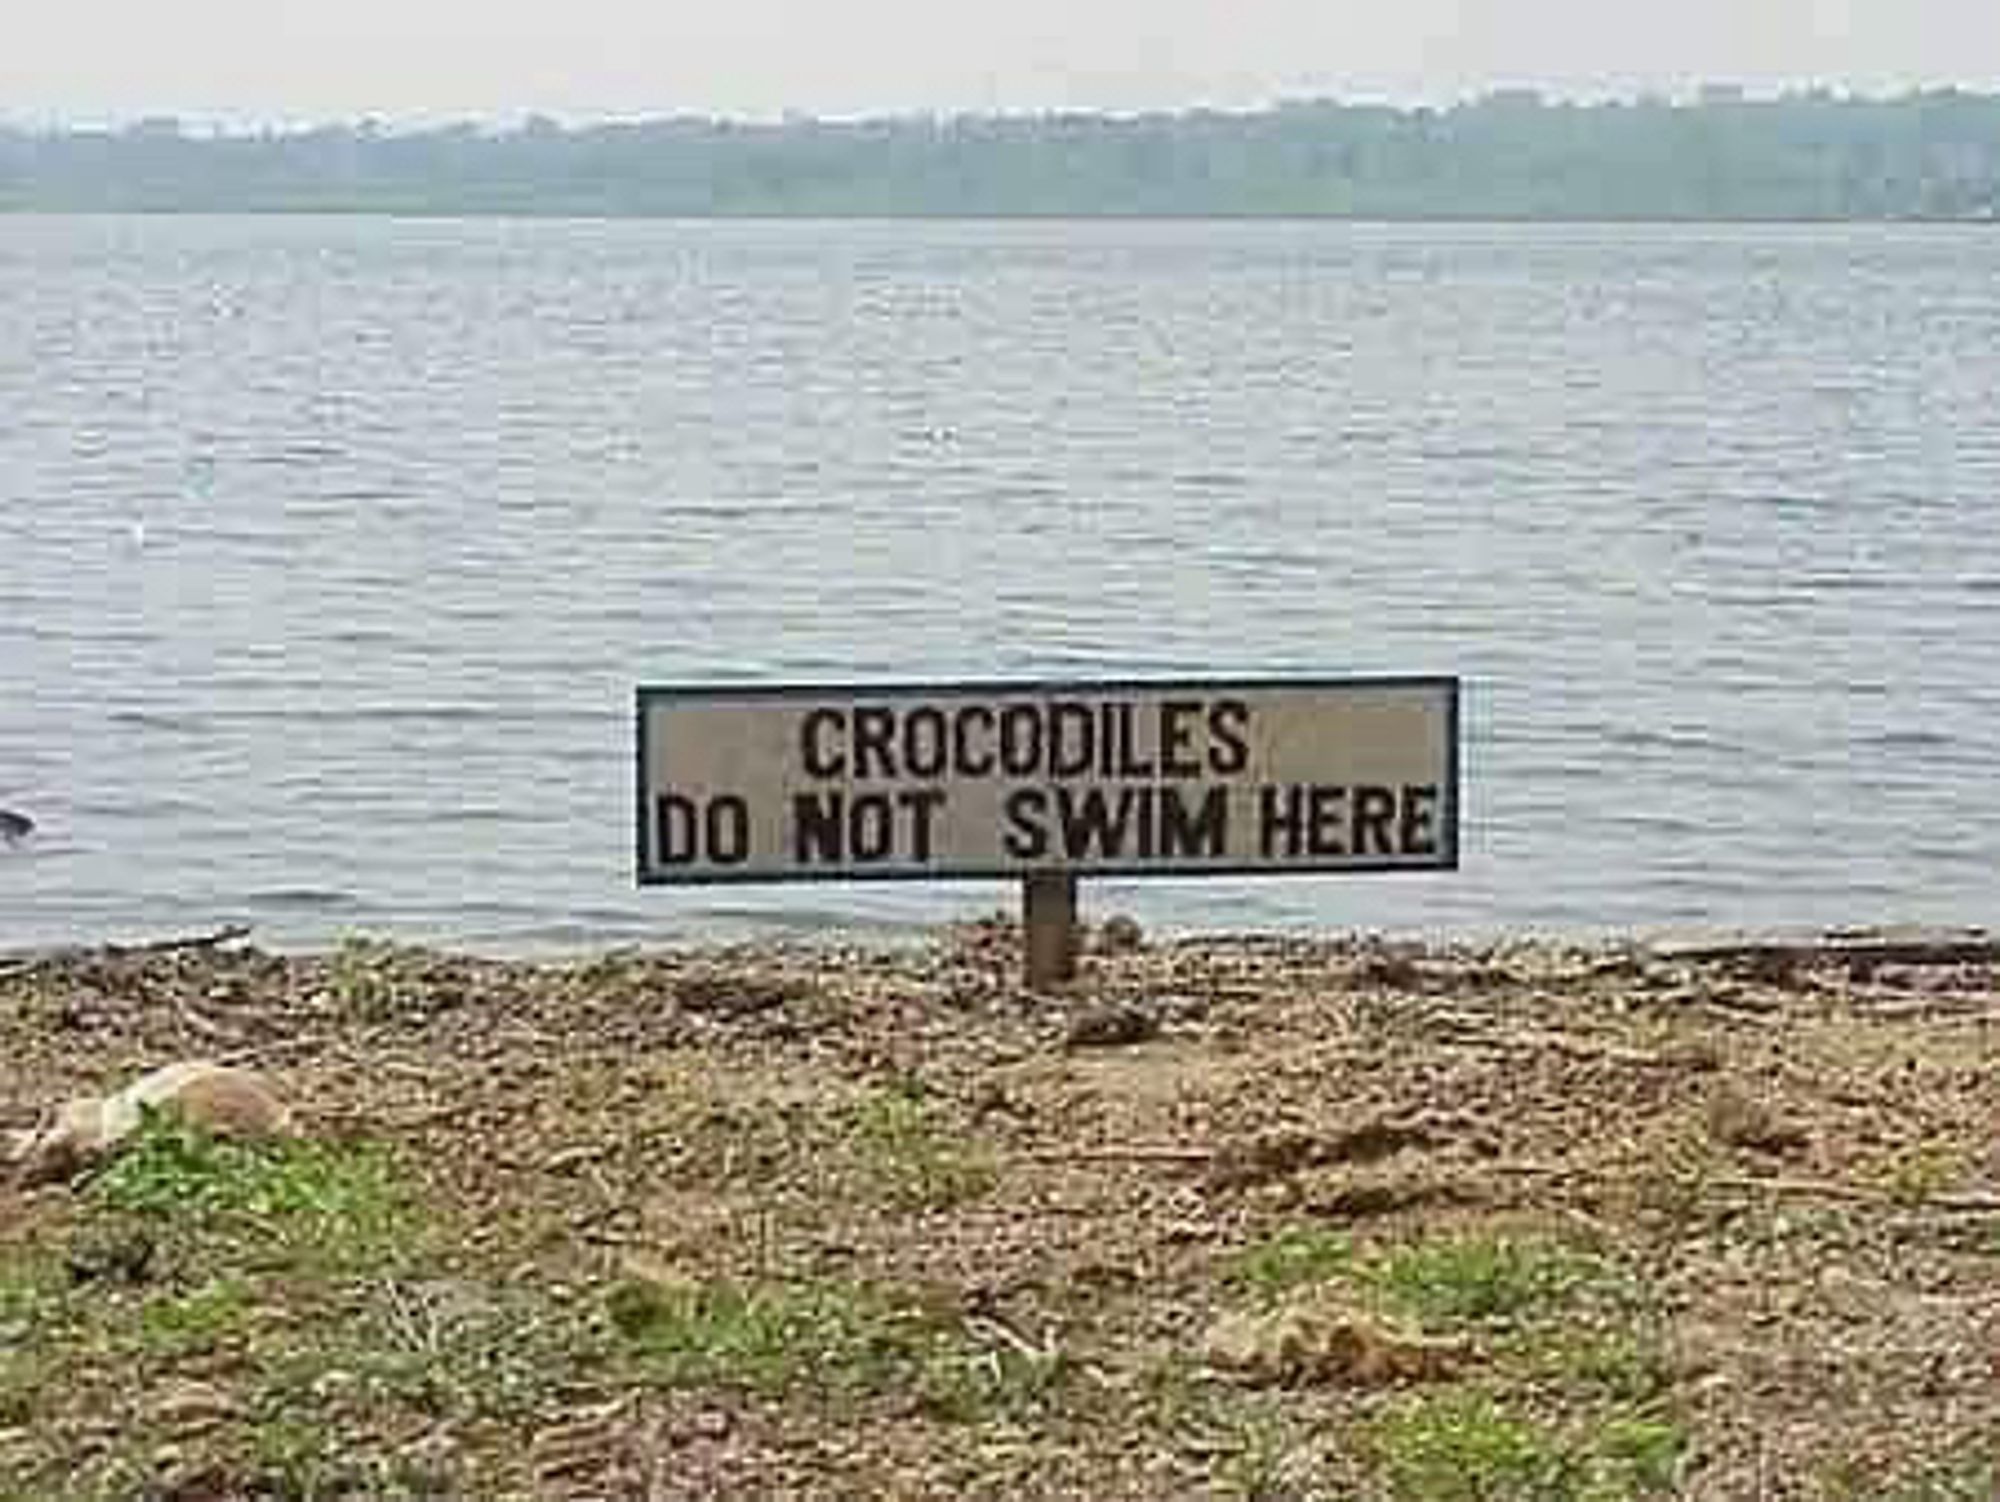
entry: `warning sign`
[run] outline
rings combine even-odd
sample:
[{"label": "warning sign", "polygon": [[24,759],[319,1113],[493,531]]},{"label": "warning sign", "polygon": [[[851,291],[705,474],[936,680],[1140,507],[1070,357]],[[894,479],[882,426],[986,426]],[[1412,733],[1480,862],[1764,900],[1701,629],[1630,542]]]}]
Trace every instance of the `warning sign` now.
[{"label": "warning sign", "polygon": [[641,883],[877,878],[1007,877],[1053,870],[1104,875],[1447,869],[1458,863],[1458,681],[1448,678],[1408,679],[756,688],[648,687],[638,690],[638,872]]}]

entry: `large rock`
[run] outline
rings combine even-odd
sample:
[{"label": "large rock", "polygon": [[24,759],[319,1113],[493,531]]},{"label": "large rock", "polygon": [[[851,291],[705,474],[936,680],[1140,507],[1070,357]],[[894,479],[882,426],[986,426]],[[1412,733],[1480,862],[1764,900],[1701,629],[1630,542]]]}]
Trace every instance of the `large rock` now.
[{"label": "large rock", "polygon": [[1429,1380],[1450,1374],[1468,1354],[1460,1343],[1424,1339],[1398,1330],[1329,1296],[1319,1295],[1272,1310],[1241,1311],[1223,1315],[1205,1335],[1202,1356],[1211,1365],[1255,1384],[1292,1386],[1335,1384],[1366,1387]]},{"label": "large rock", "polygon": [[298,1136],[297,1119],[273,1084],[258,1072],[202,1061],[185,1061],[156,1070],[107,1097],[82,1097],[67,1102],[38,1130],[15,1134],[9,1153],[16,1179],[30,1184],[68,1179],[103,1161],[138,1130],[149,1113],[173,1114],[190,1126],[217,1137],[240,1141],[261,1141]]}]

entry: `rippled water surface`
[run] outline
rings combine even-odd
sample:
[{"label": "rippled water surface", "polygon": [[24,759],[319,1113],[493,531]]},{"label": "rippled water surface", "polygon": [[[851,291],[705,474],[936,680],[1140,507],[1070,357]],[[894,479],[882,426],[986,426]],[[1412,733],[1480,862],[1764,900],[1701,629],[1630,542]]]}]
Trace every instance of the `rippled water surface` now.
[{"label": "rippled water surface", "polygon": [[891,925],[993,907],[997,885],[638,892],[631,884],[631,688],[641,680],[1167,672],[1458,672],[1467,689],[1466,868],[1450,876],[1117,884],[1086,897],[1167,925],[1439,928],[1991,920],[2000,879],[2000,235],[1980,229],[1378,227],[1288,224],[570,224],[356,220],[0,218],[0,804],[33,814],[38,835],[0,854],[0,944],[139,935],[241,919],[275,942],[388,930],[502,947],[737,930],[749,923]]}]

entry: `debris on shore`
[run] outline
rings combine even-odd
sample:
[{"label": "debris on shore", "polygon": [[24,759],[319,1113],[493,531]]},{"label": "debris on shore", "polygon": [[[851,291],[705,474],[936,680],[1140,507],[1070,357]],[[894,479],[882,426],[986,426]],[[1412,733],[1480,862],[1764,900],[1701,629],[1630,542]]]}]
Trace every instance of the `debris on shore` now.
[{"label": "debris on shore", "polygon": [[17,1133],[7,1157],[18,1180],[29,1185],[71,1178],[103,1162],[155,1115],[171,1117],[188,1129],[221,1139],[260,1143],[298,1135],[298,1123],[268,1080],[252,1071],[198,1060],[177,1062],[153,1071],[104,1097],[80,1096],[61,1104],[41,1128]]}]

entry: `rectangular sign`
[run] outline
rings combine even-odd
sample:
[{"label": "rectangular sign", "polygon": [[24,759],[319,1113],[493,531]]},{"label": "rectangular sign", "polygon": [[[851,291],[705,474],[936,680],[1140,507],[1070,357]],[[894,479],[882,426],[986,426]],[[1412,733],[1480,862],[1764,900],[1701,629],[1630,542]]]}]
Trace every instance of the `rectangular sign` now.
[{"label": "rectangular sign", "polygon": [[638,874],[641,884],[812,879],[1006,877],[1041,871],[1128,875],[1451,869],[1458,863],[1458,681],[1450,678],[950,685],[644,688],[638,691]]}]

